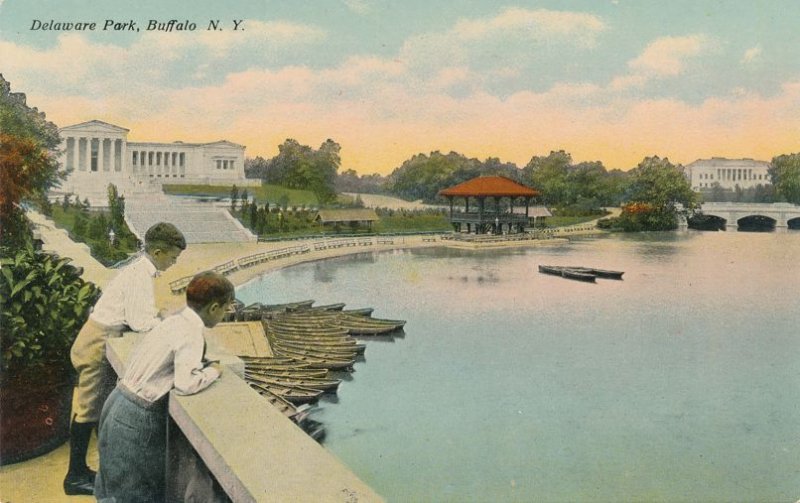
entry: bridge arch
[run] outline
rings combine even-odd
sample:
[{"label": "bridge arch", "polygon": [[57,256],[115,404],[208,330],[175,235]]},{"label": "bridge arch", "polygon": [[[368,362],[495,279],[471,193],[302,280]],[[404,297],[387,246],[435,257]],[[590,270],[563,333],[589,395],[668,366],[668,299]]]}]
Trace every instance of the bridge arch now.
[{"label": "bridge arch", "polygon": [[795,217],[797,218],[788,219],[787,224],[788,229],[793,230],[800,230],[800,217]]},{"label": "bridge arch", "polygon": [[721,216],[710,214],[700,213],[690,217],[687,221],[689,229],[714,231],[725,230],[727,225],[727,220]]},{"label": "bridge arch", "polygon": [[754,214],[756,215],[750,215],[740,218],[736,221],[739,231],[760,232],[770,232],[774,231],[778,222],[774,218],[764,215]]}]

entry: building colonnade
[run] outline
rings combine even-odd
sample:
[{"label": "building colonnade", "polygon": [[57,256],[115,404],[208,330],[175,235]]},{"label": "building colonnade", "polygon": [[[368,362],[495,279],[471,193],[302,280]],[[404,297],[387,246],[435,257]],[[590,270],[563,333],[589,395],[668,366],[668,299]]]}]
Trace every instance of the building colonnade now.
[{"label": "building colonnade", "polygon": [[65,138],[66,144],[66,169],[78,171],[108,172],[112,171],[121,172],[123,167],[126,151],[126,143],[122,139],[99,136],[69,136]]}]

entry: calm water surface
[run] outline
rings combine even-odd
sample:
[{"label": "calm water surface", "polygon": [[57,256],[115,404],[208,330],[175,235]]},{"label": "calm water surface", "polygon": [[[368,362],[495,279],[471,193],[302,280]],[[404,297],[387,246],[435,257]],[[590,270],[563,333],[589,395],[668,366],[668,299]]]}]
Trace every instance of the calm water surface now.
[{"label": "calm water surface", "polygon": [[[303,265],[273,273],[241,287],[237,295],[245,302],[283,302],[314,297],[318,304],[345,302],[349,308],[375,306],[375,317],[407,319],[404,336],[367,339],[366,357],[334,396],[321,402],[314,418],[325,423],[328,433],[325,445],[388,501],[796,501],[800,490],[800,233],[688,233],[604,237],[547,248],[480,251],[433,249],[365,254]],[[582,265],[627,271],[623,281],[603,280],[588,284],[537,273],[537,264]]]}]

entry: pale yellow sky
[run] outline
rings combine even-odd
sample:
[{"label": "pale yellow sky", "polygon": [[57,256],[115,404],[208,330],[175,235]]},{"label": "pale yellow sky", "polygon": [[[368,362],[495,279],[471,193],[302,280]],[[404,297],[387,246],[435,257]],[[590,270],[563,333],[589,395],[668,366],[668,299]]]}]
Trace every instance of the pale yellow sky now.
[{"label": "pale yellow sky", "polygon": [[[329,137],[341,144],[342,170],[387,174],[418,153],[454,151],[481,159],[491,156],[523,167],[533,156],[564,149],[577,161],[602,161],[607,168],[631,169],[646,156],[657,155],[684,164],[711,156],[768,160],[777,155],[800,151],[800,48],[796,26],[783,17],[781,6],[740,4],[736,9],[704,9],[701,17],[690,1],[643,11],[625,3],[577,2],[584,7],[572,11],[535,5],[499,8],[485,2],[468,8],[421,4],[406,14],[408,23],[393,23],[394,10],[376,4],[357,12],[338,2],[319,12],[288,5],[245,18],[246,32],[210,31],[116,33],[28,29],[32,18],[69,20],[75,11],[62,3],[5,1],[0,18],[0,50],[5,78],[60,127],[95,119],[129,128],[131,141],[214,141],[222,138],[247,146],[246,155],[272,157],[288,137],[316,148]],[[123,8],[133,20],[148,17],[125,3],[96,6],[99,18]],[[252,14],[259,3],[243,0],[236,5]],[[198,12],[222,8],[207,2],[198,4]],[[184,2],[167,3],[188,17]]]}]

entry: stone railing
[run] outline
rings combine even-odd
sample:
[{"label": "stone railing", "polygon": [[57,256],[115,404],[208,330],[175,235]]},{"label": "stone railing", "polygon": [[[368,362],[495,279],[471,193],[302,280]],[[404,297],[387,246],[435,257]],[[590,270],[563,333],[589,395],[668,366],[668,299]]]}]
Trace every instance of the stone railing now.
[{"label": "stone railing", "polygon": [[[169,434],[167,458],[167,487],[166,501],[251,502],[312,501],[317,502],[363,502],[382,501],[381,497],[355,475],[335,457],[246,384],[238,374],[243,374],[243,363],[234,356],[214,355],[226,368],[221,377],[207,389],[195,395],[182,396],[172,392],[169,397]],[[123,337],[110,339],[107,345],[107,356],[116,372],[121,375],[134,344],[141,334],[127,333]]]}]

